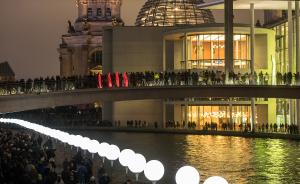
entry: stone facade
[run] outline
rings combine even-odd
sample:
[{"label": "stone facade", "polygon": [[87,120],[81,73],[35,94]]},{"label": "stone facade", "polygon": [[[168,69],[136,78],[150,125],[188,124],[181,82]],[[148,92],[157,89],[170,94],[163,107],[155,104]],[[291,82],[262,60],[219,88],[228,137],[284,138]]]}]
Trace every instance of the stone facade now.
[{"label": "stone facade", "polygon": [[13,70],[7,61],[0,63],[0,82],[14,81],[15,79],[15,74]]},{"label": "stone facade", "polygon": [[102,29],[106,26],[118,25],[122,25],[123,23],[120,17],[121,0],[77,0],[78,12],[78,17],[73,26],[69,20],[68,33],[62,36],[62,41],[58,50],[60,57],[60,75],[64,77],[78,75],[83,75],[94,74],[102,71],[102,38],[103,34]]}]

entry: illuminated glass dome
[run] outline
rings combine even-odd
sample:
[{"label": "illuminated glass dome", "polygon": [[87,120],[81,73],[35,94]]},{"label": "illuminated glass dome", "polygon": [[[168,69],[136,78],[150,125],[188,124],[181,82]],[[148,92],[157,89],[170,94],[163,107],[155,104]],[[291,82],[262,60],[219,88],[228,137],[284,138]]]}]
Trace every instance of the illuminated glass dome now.
[{"label": "illuminated glass dome", "polygon": [[199,4],[204,3],[203,0],[148,0],[144,5],[140,11],[138,16],[136,20],[136,26],[165,26],[188,25],[195,25],[205,23],[213,23],[215,22],[213,14],[210,10],[202,9],[198,7]]}]

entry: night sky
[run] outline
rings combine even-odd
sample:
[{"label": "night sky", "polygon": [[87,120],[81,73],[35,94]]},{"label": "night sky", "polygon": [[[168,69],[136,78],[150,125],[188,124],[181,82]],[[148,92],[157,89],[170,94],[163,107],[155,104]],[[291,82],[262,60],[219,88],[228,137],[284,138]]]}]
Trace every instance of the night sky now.
[{"label": "night sky", "polygon": [[[57,75],[59,74],[59,62],[57,49],[60,43],[61,35],[67,33],[67,20],[75,21],[77,14],[77,9],[75,5],[75,0],[1,0],[0,13],[1,11],[0,22],[0,62],[7,61],[9,62],[16,74],[16,79],[32,77],[31,78],[43,76],[43,77]],[[123,0],[122,11],[122,17],[126,25],[133,25],[139,10],[146,0]],[[249,11],[240,11],[238,18],[235,22],[242,22],[244,23],[249,21]],[[214,13],[217,22],[223,22],[223,11],[218,11]],[[257,14],[260,19],[262,16],[262,12],[258,12]]]}]

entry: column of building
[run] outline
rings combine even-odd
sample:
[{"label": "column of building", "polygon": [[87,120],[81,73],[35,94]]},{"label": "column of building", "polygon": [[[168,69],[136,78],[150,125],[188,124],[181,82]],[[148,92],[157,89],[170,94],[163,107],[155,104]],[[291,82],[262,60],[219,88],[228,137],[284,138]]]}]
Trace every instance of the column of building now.
[{"label": "column of building", "polygon": [[184,53],[183,51],[184,55],[183,54],[184,58],[183,57],[185,65],[185,67],[184,65],[186,71],[188,68],[188,50],[187,37],[187,33],[185,33],[184,36],[184,41],[183,45]]},{"label": "column of building", "polygon": [[234,68],[233,62],[233,16],[234,18],[233,11],[233,0],[226,0],[224,1],[225,19],[225,66],[226,82],[230,81],[229,80],[229,72],[232,72]]},{"label": "column of building", "polygon": [[[296,72],[300,72],[300,48],[299,50],[300,42],[300,33],[299,14],[299,1],[296,0],[295,3],[295,7],[296,23],[295,22],[296,30],[296,49]],[[300,129],[300,101],[298,98],[296,101],[296,120],[298,127],[299,131]],[[295,85],[299,85],[298,83]]]},{"label": "column of building", "polygon": [[[293,37],[293,22],[292,5],[292,1],[288,1],[287,4],[288,2],[288,62],[289,60],[288,68],[288,72],[294,73],[293,72]],[[294,101],[295,100],[291,99],[289,101],[289,108],[290,122],[291,124],[295,123],[295,117],[294,119],[295,114],[294,105]]]},{"label": "column of building", "polygon": [[189,121],[188,116],[188,100],[185,100],[185,110],[184,108],[185,112],[185,118],[184,116],[185,120],[184,118],[185,124],[184,128],[188,128],[188,119]]},{"label": "column of building", "polygon": [[[255,84],[254,77],[253,78],[255,70],[254,66],[255,58],[254,54],[255,40],[255,26],[254,28],[255,16],[254,3],[252,3],[250,4],[250,8],[251,26],[250,30],[251,44],[251,48],[250,46],[251,52],[251,61],[250,66],[252,78],[251,84]],[[255,98],[251,98],[251,131],[253,132],[255,131],[254,127],[255,127],[256,116],[255,103]]]}]

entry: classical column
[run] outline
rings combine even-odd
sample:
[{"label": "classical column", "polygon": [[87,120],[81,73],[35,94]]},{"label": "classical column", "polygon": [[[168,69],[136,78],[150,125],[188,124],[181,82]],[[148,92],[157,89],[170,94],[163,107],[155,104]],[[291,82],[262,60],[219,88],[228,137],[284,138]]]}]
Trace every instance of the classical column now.
[{"label": "classical column", "polygon": [[[292,6],[292,1],[288,1],[288,53],[289,67],[288,65],[289,72],[294,72],[292,71],[293,59],[293,23]],[[295,100],[291,99],[289,101],[289,108],[290,122],[291,124],[295,123],[294,118],[294,101]]]},{"label": "classical column", "polygon": [[234,70],[233,65],[234,67],[233,58],[233,16],[234,18],[233,11],[233,0],[225,0],[224,6],[225,12],[225,68],[226,80],[228,83],[229,72],[233,71]]}]

